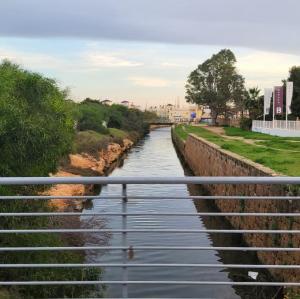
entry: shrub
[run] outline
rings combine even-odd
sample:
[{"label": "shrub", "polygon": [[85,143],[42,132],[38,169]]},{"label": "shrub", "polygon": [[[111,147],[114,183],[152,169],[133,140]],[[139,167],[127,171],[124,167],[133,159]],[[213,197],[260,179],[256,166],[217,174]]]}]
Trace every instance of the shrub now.
[{"label": "shrub", "polygon": [[51,172],[55,172],[60,158],[68,153],[71,149],[74,131],[74,122],[72,118],[71,113],[66,102],[66,91],[60,90],[54,80],[46,78],[39,74],[23,70],[17,65],[4,61],[0,66],[0,153],[1,157],[0,162],[0,176],[46,176]]},{"label": "shrub", "polygon": [[240,128],[245,130],[249,130],[247,131],[251,130],[252,124],[252,120],[248,118],[242,118],[240,121]]},{"label": "shrub", "polygon": [[[74,134],[74,125],[75,105],[67,100],[67,93],[59,88],[55,81],[39,74],[23,70],[17,65],[4,61],[0,66],[0,176],[48,176],[49,172],[54,172],[57,167],[59,160],[71,151]],[[25,268],[15,269],[0,269],[0,281],[57,280],[70,280],[75,279],[98,280],[101,273],[100,269],[51,269],[29,269]],[[101,295],[96,286],[75,286],[38,286],[16,287],[10,292],[6,292],[10,298],[43,298],[84,296]],[[0,257],[0,263],[82,263],[85,257],[81,254],[68,252],[30,251],[25,254],[21,252],[3,252]],[[66,246],[67,241],[54,234],[3,234],[0,239],[0,247],[59,246]],[[48,217],[5,217],[1,220],[0,229],[48,228],[52,225]],[[51,210],[44,201],[35,201],[12,200],[0,202],[0,212],[47,212]],[[36,194],[37,190],[31,187],[9,187],[0,187],[0,195],[13,195],[17,194],[30,195]]]},{"label": "shrub", "polygon": [[107,134],[108,132],[107,128],[102,124],[107,121],[108,118],[106,108],[105,106],[100,104],[100,103],[88,101],[85,101],[80,104],[79,105],[79,110],[80,114],[77,127],[79,131],[93,130],[94,131],[99,132],[97,133]]},{"label": "shrub", "polygon": [[115,104],[111,106],[104,105],[96,100],[87,99],[79,104],[79,109],[80,115],[78,119],[78,130],[83,131],[89,130],[93,130],[99,133],[103,134],[107,134],[112,133],[102,124],[105,122],[108,128],[120,129],[127,132],[134,131],[138,133],[140,137],[149,132],[149,126],[148,122],[153,115],[152,113],[143,112],[137,109],[130,109],[122,105]]},{"label": "shrub", "polygon": [[89,130],[89,131],[78,132],[75,139],[74,147],[74,151],[77,153],[86,153],[90,154],[96,158],[100,157],[99,156],[99,152],[102,150],[108,149],[107,148],[111,140],[112,139],[108,136],[103,135],[98,133],[94,131]]}]

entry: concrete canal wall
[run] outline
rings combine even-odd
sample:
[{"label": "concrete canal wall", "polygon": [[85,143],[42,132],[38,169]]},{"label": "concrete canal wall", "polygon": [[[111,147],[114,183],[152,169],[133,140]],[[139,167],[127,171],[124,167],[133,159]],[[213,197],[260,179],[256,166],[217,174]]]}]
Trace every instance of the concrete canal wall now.
[{"label": "concrete canal wall", "polygon": [[[274,171],[231,152],[222,149],[217,145],[195,135],[190,134],[185,142],[180,139],[172,129],[172,136],[174,144],[188,165],[196,176],[274,176],[278,175]],[[269,200],[227,200],[215,200],[216,207],[222,212],[295,212],[300,210],[299,206],[296,202]],[[293,217],[226,217],[235,229],[300,229],[300,223],[297,218]],[[291,191],[288,187],[284,186],[256,185],[209,185],[205,188],[213,195],[238,195],[275,196],[284,195]],[[249,246],[260,247],[300,247],[300,236],[296,234],[290,235],[268,234],[244,234],[244,239]],[[258,251],[258,257],[263,264],[300,264],[300,254],[296,252],[266,252]],[[274,269],[270,271],[276,279],[287,281],[296,281],[299,276],[299,271],[295,270],[278,270]]]}]

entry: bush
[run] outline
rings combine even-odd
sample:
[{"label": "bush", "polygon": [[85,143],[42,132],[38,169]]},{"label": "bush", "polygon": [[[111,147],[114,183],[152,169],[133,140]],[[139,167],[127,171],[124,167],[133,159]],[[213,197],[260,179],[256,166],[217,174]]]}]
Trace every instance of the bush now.
[{"label": "bush", "polygon": [[102,134],[107,134],[108,132],[107,128],[102,124],[107,121],[108,117],[107,114],[106,107],[97,102],[92,101],[88,100],[86,100],[79,104],[79,112],[80,114],[77,127],[79,131],[81,131],[92,130]]},{"label": "bush", "polygon": [[242,118],[240,121],[240,127],[241,129],[250,131],[252,127],[252,119],[246,118]]},{"label": "bush", "polygon": [[[67,100],[67,93],[59,88],[55,81],[39,74],[23,70],[17,65],[4,61],[0,66],[0,176],[48,176],[49,172],[56,171],[59,160],[71,151],[74,134],[74,125],[75,105]],[[4,269],[0,270],[0,281],[57,280],[98,280],[102,272],[98,269],[51,269],[29,269],[25,268],[13,269]],[[39,286],[15,287],[7,292],[1,290],[0,296],[5,293],[12,298],[32,298],[75,297],[97,295],[101,295],[96,286],[75,286]],[[0,258],[0,263],[83,263],[85,257],[81,254],[64,251],[60,252],[42,251],[33,252],[2,252]],[[0,247],[9,247],[66,246],[67,242],[60,236],[53,234],[2,234],[0,241]],[[47,217],[2,217],[0,227],[5,230],[16,229],[49,228],[53,224]],[[0,201],[0,212],[46,212],[51,211],[46,202],[32,200],[28,201],[18,200]],[[35,195],[38,189],[26,187],[0,187],[0,195],[13,195],[17,194],[28,195]]]},{"label": "bush", "polygon": [[137,109],[130,109],[125,106],[116,104],[109,106],[101,104],[99,101],[88,99],[79,104],[79,109],[80,115],[78,119],[78,130],[83,131],[89,130],[93,130],[99,133],[103,134],[107,134],[112,133],[102,124],[105,122],[108,128],[112,128],[121,130],[129,132],[133,131],[137,132],[141,136],[142,136],[149,132],[149,126],[148,121],[153,117],[153,113],[143,112]]},{"label": "bush", "polygon": [[[0,272],[1,281],[56,280],[99,280],[102,270],[89,268],[83,269],[47,269],[12,268],[6,269],[2,268]],[[83,263],[84,257],[82,253],[66,251],[56,252],[58,251],[29,251],[25,253],[16,251],[17,252],[3,252],[0,257],[0,264],[11,263],[29,263]],[[66,297],[71,298],[75,295],[88,297],[93,293],[97,291],[98,295],[101,295],[96,286],[66,285],[63,288],[58,285],[56,286],[29,286],[17,288],[17,290],[20,294],[20,298],[64,298]],[[17,236],[13,234],[7,234],[0,238],[0,247],[18,247],[22,246],[26,247],[33,246],[33,247],[46,246],[55,247],[66,246],[66,241],[60,237],[54,234],[20,234]],[[48,217],[7,217],[1,222],[0,229],[24,229],[58,227],[54,221],[50,222]],[[25,202],[18,200],[12,200],[0,203],[0,210],[7,212],[30,212],[34,211],[45,212],[53,211],[41,201],[29,200]]]},{"label": "bush", "polygon": [[109,134],[113,137],[118,137],[123,139],[128,138],[128,133],[127,133],[124,131],[119,129],[113,128],[109,128]]},{"label": "bush", "polygon": [[90,130],[91,131],[88,131],[78,132],[75,139],[74,147],[74,151],[77,153],[87,153],[95,157],[95,158],[99,158],[99,152],[102,150],[108,149],[107,148],[111,140],[110,136],[106,136]]},{"label": "bush", "polygon": [[66,101],[67,96],[65,91],[60,90],[55,81],[36,73],[25,71],[18,66],[5,60],[0,66],[0,153],[1,157],[0,162],[0,176],[46,176],[51,172],[55,172],[60,158],[68,153],[71,149],[74,131],[74,122]]}]

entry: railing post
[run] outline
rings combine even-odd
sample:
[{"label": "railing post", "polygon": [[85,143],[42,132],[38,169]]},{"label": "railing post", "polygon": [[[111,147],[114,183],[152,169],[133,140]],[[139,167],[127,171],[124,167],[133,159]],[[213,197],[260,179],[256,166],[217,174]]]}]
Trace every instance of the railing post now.
[{"label": "railing post", "polygon": [[[127,247],[123,249],[123,265],[124,263],[123,269],[123,273],[122,278],[124,282],[122,287],[122,298],[128,298],[128,287],[127,283],[125,283],[128,279],[128,268],[126,267],[127,261],[127,249],[128,245],[127,238],[127,233],[123,231],[122,234],[122,246]],[[122,221],[122,230],[126,230],[127,228],[127,200],[128,202],[127,195],[127,185],[123,183],[122,188],[122,214],[123,212]]]}]

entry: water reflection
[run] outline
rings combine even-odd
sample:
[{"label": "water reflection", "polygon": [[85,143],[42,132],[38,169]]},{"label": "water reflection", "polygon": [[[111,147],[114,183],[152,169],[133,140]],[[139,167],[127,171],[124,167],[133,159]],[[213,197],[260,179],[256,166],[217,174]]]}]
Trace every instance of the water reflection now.
[{"label": "water reflection", "polygon": [[[169,127],[155,130],[137,146],[131,150],[124,162],[123,166],[113,171],[112,176],[183,176],[187,170],[182,167],[172,144]],[[128,212],[139,213],[177,212],[188,213],[193,213],[197,211],[210,211],[211,207],[205,202],[199,202],[195,203],[191,200],[158,200],[150,199],[144,200],[130,199],[130,196],[139,195],[167,195],[186,196],[190,194],[201,194],[202,191],[191,186],[177,185],[150,186],[132,185],[128,187],[129,200]],[[270,290],[267,298],[263,289],[244,288],[225,286],[149,285],[136,285],[129,288],[130,297],[147,297],[214,298],[241,298],[246,299],[255,297],[259,299],[270,298]],[[195,268],[130,268],[129,273],[129,280],[188,280],[195,281],[200,280],[218,281],[249,280],[248,273],[240,269],[233,270],[224,268],[217,269]],[[239,260],[237,262],[236,253],[220,251],[153,251],[135,251],[132,255],[131,263],[212,263],[210,264],[243,262],[250,263],[255,263],[253,255],[246,253],[238,254]],[[241,245],[241,240],[236,239],[237,236],[228,235],[224,238],[218,234],[160,234],[153,232],[142,234],[132,233],[128,235],[129,245],[136,246],[228,246]],[[175,228],[182,229],[186,228],[197,229],[224,227],[229,224],[223,219],[204,217],[157,217],[151,216],[136,216],[128,218],[128,228],[151,229]],[[122,256],[120,251],[101,252],[97,251],[87,256],[88,262],[122,263]],[[121,212],[121,200],[108,200],[104,198],[94,200],[91,209],[96,212]],[[121,268],[108,268],[104,274],[104,280],[122,280]],[[121,186],[109,185],[102,188],[101,195],[121,195]],[[121,227],[121,217],[108,217],[104,219],[106,227],[116,229]],[[121,297],[121,288],[117,286],[112,287],[108,286],[106,297]],[[107,240],[111,246],[121,246],[121,237],[118,233],[110,236]],[[88,240],[86,245],[97,243],[99,240]],[[263,277],[264,273],[260,273],[259,277]],[[277,292],[273,288],[272,293]]]},{"label": "water reflection", "polygon": [[[283,291],[282,287],[256,287],[234,286],[236,293],[244,299],[252,298],[269,299],[269,298],[276,299],[283,298]],[[223,264],[259,264],[259,261],[255,252],[243,251],[223,251],[221,250],[216,252],[220,260]],[[255,281],[249,275],[249,271],[253,272],[258,274],[256,278],[257,281],[274,281],[270,274],[265,269],[234,269],[226,268],[222,271],[228,272],[228,277],[233,281],[240,281],[244,282],[249,281]],[[209,237],[212,241],[212,245],[215,247],[247,247],[240,234],[209,234]],[[213,217],[203,216],[201,218],[204,224],[207,229],[233,229],[229,222],[223,217]],[[214,212],[218,210],[210,200],[194,200],[195,206],[198,212]],[[205,189],[195,185],[188,185],[188,190],[191,196],[202,195],[210,195]],[[192,175],[191,171],[185,166],[185,175]]]}]

